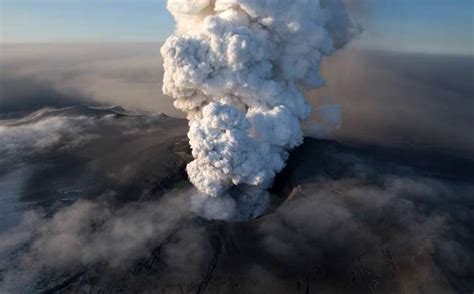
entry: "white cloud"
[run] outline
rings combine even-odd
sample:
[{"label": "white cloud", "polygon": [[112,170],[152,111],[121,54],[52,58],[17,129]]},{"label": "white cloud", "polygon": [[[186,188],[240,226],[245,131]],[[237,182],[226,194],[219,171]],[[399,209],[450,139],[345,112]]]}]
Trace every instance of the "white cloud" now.
[{"label": "white cloud", "polygon": [[[302,91],[324,85],[320,71],[321,59],[348,42],[351,25],[344,4],[339,1],[326,2],[322,5],[317,1],[288,1],[240,0],[194,1],[170,0],[167,7],[177,20],[177,32],[167,40],[161,50],[165,70],[163,92],[175,99],[174,106],[186,112],[190,123],[189,137],[195,160],[189,164],[187,169],[191,182],[204,194],[214,197],[225,195],[232,187],[241,185],[258,186],[251,191],[264,198],[265,190],[271,186],[275,174],[282,170],[289,150],[302,143],[302,134],[299,123],[309,117],[310,108]],[[333,111],[325,118],[330,124],[337,125],[338,115]]]}]

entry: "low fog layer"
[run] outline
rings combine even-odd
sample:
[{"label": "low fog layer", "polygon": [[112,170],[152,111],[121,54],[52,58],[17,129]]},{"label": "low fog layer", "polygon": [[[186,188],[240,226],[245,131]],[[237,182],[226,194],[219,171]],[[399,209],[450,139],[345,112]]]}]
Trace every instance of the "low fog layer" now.
[{"label": "low fog layer", "polygon": [[[469,293],[474,287],[473,192],[474,162],[438,154],[389,148],[351,147],[334,142],[306,138],[305,143],[292,152],[286,168],[278,177],[272,191],[272,207],[259,219],[243,223],[229,223],[204,220],[190,211],[192,188],[183,169],[191,159],[186,137],[187,122],[163,116],[136,115],[117,108],[109,109],[75,107],[59,110],[43,110],[25,117],[2,122],[2,147],[5,171],[0,176],[2,218],[0,224],[0,292],[5,293],[137,292],[194,293],[220,293],[232,291],[243,293],[377,293]],[[18,189],[10,187],[13,180]]]},{"label": "low fog layer", "polygon": [[[330,101],[342,105],[343,121],[341,129],[333,134],[333,138],[380,144],[458,151],[474,156],[474,140],[470,134],[470,124],[474,119],[474,107],[472,77],[474,58],[465,56],[446,56],[373,52],[356,50],[349,47],[323,62],[323,75],[329,85],[318,93],[311,93],[306,97],[316,106],[322,101]],[[173,108],[171,98],[164,96],[161,91],[163,73],[161,57],[159,51],[161,44],[120,44],[98,45],[89,44],[13,45],[2,44],[0,64],[0,114],[12,111],[29,111],[46,105],[60,107],[81,103],[122,105],[128,108],[142,111],[161,112],[174,116],[185,116]],[[307,135],[311,135],[311,123],[307,123]]]}]

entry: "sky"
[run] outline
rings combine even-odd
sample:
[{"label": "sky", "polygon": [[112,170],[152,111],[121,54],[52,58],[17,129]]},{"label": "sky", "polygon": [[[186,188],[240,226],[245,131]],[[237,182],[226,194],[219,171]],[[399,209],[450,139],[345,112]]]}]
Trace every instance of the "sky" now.
[{"label": "sky", "polygon": [[[0,40],[6,43],[57,42],[162,42],[173,30],[173,18],[166,12],[166,0],[0,0],[0,17],[1,21]],[[355,16],[366,30],[355,44],[360,47],[385,50],[430,53],[439,53],[473,55],[474,31],[474,0],[346,0],[356,2]]]}]

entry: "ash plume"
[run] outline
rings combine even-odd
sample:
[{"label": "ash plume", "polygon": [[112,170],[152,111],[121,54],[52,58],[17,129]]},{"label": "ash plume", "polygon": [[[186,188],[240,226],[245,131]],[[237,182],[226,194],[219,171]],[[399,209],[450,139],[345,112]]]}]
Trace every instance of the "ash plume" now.
[{"label": "ash plume", "polygon": [[[304,142],[300,123],[309,117],[311,109],[304,96],[304,91],[322,86],[325,82],[320,73],[321,60],[348,42],[355,31],[341,0],[326,1],[306,0],[291,1],[283,0],[168,0],[168,8],[177,21],[177,30],[166,42],[161,50],[164,60],[164,79],[163,92],[175,99],[174,106],[187,114],[190,127],[188,135],[195,159],[187,167],[189,178],[198,190],[195,212],[209,218],[228,219],[246,219],[258,216],[264,209],[268,196],[266,191],[272,184],[275,175],[283,169],[289,151]],[[217,197],[225,197],[216,204],[212,203]]]}]

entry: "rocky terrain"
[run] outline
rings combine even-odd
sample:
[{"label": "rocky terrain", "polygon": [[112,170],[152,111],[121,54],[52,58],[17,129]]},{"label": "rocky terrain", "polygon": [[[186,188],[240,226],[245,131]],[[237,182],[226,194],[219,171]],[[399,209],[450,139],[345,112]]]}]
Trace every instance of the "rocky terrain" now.
[{"label": "rocky terrain", "polygon": [[94,108],[81,106],[56,110],[45,109],[21,118],[1,121],[0,154],[0,199],[2,214],[0,221],[0,292],[5,293],[417,293],[471,293],[474,289],[474,160],[428,151],[348,144],[310,138],[291,153],[287,166],[278,176],[271,191],[272,202],[266,214],[252,221],[227,223],[202,219],[189,211],[189,196],[193,191],[184,169],[191,158],[186,135],[187,121],[160,115],[146,115],[131,113],[119,108]]}]

